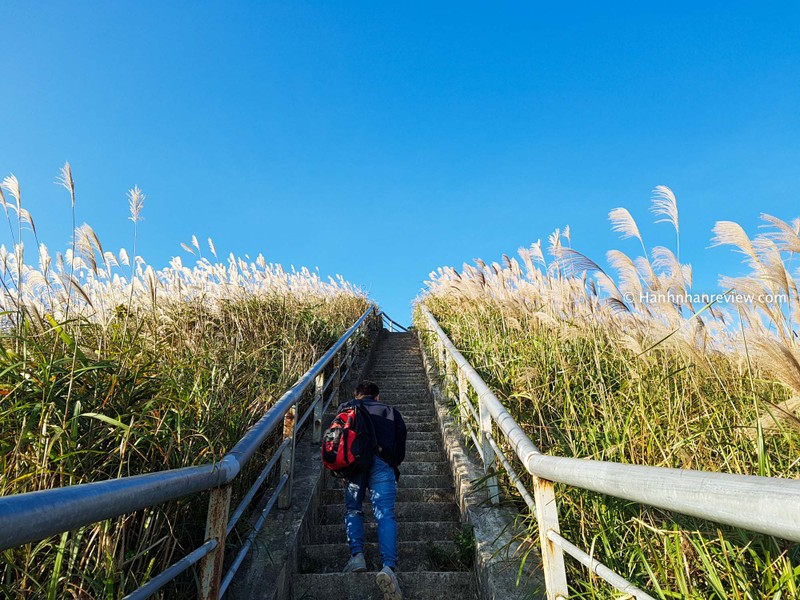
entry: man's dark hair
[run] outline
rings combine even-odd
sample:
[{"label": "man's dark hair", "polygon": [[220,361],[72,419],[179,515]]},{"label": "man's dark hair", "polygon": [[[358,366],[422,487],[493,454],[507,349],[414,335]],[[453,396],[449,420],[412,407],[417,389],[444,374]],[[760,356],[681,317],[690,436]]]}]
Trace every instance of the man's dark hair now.
[{"label": "man's dark hair", "polygon": [[363,380],[356,386],[355,391],[355,397],[363,396],[367,396],[375,398],[379,395],[380,391],[378,385],[371,381],[367,380]]}]

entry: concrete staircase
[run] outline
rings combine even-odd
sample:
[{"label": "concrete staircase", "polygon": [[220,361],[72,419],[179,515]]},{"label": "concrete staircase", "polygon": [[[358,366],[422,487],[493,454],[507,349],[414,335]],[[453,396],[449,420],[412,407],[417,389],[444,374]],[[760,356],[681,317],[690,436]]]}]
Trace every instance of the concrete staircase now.
[{"label": "concrete staircase", "polygon": [[[369,377],[381,387],[381,401],[398,407],[408,427],[407,455],[401,469],[396,508],[398,527],[398,577],[405,600],[459,599],[472,600],[477,596],[472,572],[449,561],[457,549],[455,540],[462,528],[455,502],[450,467],[442,450],[441,434],[429,392],[417,338],[414,333],[384,333],[378,343]],[[383,599],[375,583],[376,571],[381,568],[375,523],[366,496],[365,509],[366,556],[369,573],[345,574],[340,571],[350,556],[343,521],[345,512],[342,481],[325,474],[326,487],[320,508],[319,525],[312,533],[310,542],[303,545],[300,552],[300,573],[293,575],[294,600],[328,600],[333,597],[352,600]]]}]

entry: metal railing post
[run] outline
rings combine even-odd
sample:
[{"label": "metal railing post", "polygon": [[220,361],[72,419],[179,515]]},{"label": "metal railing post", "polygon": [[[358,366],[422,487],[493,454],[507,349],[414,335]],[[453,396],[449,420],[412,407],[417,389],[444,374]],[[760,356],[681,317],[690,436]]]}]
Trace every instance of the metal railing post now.
[{"label": "metal railing post", "polygon": [[335,408],[339,405],[341,382],[341,354],[340,352],[335,355],[333,362],[333,380],[332,384],[333,390],[331,405]]},{"label": "metal railing post", "polygon": [[355,345],[353,342],[353,338],[349,338],[347,342],[347,352],[346,356],[347,368],[347,373],[349,377],[351,374],[350,372],[355,360]]},{"label": "metal railing post", "polygon": [[324,402],[323,392],[325,379],[324,372],[321,373],[315,377],[314,404],[312,438],[312,443],[320,443],[322,435],[322,425]]},{"label": "metal railing post", "polygon": [[446,352],[444,344],[441,339],[437,339],[438,359],[439,364],[440,372],[443,378],[445,376],[446,360]]},{"label": "metal railing post", "polygon": [[448,386],[453,381],[454,375],[453,370],[456,366],[453,360],[445,352],[445,370],[444,368],[445,376],[445,382]]},{"label": "metal railing post", "polygon": [[287,413],[284,418],[283,429],[283,440],[291,439],[291,443],[283,451],[281,457],[281,476],[288,475],[288,479],[280,493],[278,501],[278,508],[283,509],[289,508],[291,504],[293,477],[295,457],[295,439],[298,405],[297,401]]},{"label": "metal railing post", "polygon": [[558,510],[554,492],[554,483],[534,476],[534,496],[537,522],[541,541],[542,565],[545,577],[545,582],[548,600],[557,600],[568,597],[568,589],[562,548],[551,541],[548,536],[549,531],[560,533],[558,517]]},{"label": "metal railing post", "polygon": [[222,574],[227,527],[231,496],[231,484],[211,489],[210,493],[205,536],[206,541],[214,539],[217,543],[216,548],[202,558],[200,565],[200,586],[199,597],[203,600],[218,600],[220,592],[220,586]]},{"label": "metal railing post", "polygon": [[458,400],[459,413],[463,424],[468,427],[470,426],[469,419],[469,413],[466,404],[469,401],[467,384],[467,380],[462,370],[458,367],[457,372]]},{"label": "metal railing post", "polygon": [[480,425],[479,440],[481,445],[484,468],[486,479],[489,498],[492,504],[497,504],[500,502],[498,480],[496,474],[496,457],[487,434],[491,435],[492,429],[492,417],[490,412],[483,397],[479,397],[479,413]]}]

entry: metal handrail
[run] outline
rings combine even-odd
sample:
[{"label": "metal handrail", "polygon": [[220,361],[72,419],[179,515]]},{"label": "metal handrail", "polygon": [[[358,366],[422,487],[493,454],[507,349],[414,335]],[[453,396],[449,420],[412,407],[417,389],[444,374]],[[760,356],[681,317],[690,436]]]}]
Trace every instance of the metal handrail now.
[{"label": "metal handrail", "polygon": [[[439,354],[438,359],[445,381],[452,380],[452,362],[458,371],[459,399],[467,400],[463,386],[468,382],[477,395],[479,403],[479,444],[492,500],[497,502],[497,478],[493,476],[498,445],[492,435],[492,425],[495,424],[526,469],[534,478],[535,510],[539,523],[548,598],[566,597],[567,593],[563,562],[564,551],[586,564],[588,559],[596,573],[617,587],[639,598],[651,598],[616,574],[610,575],[608,569],[560,536],[553,481],[676,512],[795,541],[800,541],[800,480],[796,480],[636,465],[544,455],[538,449],[477,372],[452,343],[428,308],[422,305],[420,309],[435,336]],[[514,472],[513,484],[522,483]],[[500,462],[509,463],[503,455]]]},{"label": "metal handrail", "polygon": [[390,318],[386,313],[382,312],[381,311],[380,316],[388,323],[390,332],[393,332],[395,327],[399,328],[402,332],[408,332],[409,329]]},{"label": "metal handrail", "polygon": [[[195,563],[202,559],[201,589],[199,596],[205,600],[215,600],[223,594],[270,510],[276,502],[284,509],[290,504],[294,464],[295,437],[300,425],[313,413],[314,417],[314,442],[320,442],[324,392],[332,384],[333,388],[325,406],[338,396],[343,366],[351,367],[354,359],[354,339],[371,317],[378,318],[377,309],[372,305],[247,432],[221,460],[215,463],[8,496],[0,498],[0,550],[11,548],[100,521],[154,506],[199,492],[211,490],[205,542],[127,597],[138,600],[148,597]],[[226,537],[280,459],[281,473],[276,489],[223,582],[222,563]],[[284,440],[250,489],[229,521],[231,483],[260,447],[282,423]],[[303,395],[314,383],[315,397],[297,426],[297,407]],[[325,369],[332,361],[334,365],[329,381],[325,381]]]}]

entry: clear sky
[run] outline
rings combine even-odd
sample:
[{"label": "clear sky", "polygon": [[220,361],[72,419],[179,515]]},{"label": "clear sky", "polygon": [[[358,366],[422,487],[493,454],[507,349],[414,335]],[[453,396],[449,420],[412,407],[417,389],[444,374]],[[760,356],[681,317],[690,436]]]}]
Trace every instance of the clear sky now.
[{"label": "clear sky", "polygon": [[610,232],[607,212],[618,205],[630,209],[650,245],[675,243],[668,224],[654,225],[648,210],[651,189],[668,184],[678,197],[682,229],[681,258],[695,266],[695,291],[716,291],[717,275],[742,273],[740,259],[726,248],[708,248],[715,220],[736,220],[754,235],[761,211],[789,220],[800,215],[800,2],[567,2],[159,2],[4,2],[0,43],[0,177],[13,172],[21,181],[24,200],[51,251],[67,248],[71,212],[66,191],[52,184],[63,161],[70,160],[76,178],[78,222],[90,222],[107,248],[132,247],[125,192],[137,183],[146,193],[138,250],[155,268],[165,266],[189,239],[212,237],[220,254],[264,254],[268,261],[318,267],[323,275],[339,273],[363,287],[395,318],[408,323],[411,304],[431,269],[481,258],[491,262],[569,223],[574,247],[605,265],[605,252],[612,247],[635,253],[638,244]]}]

